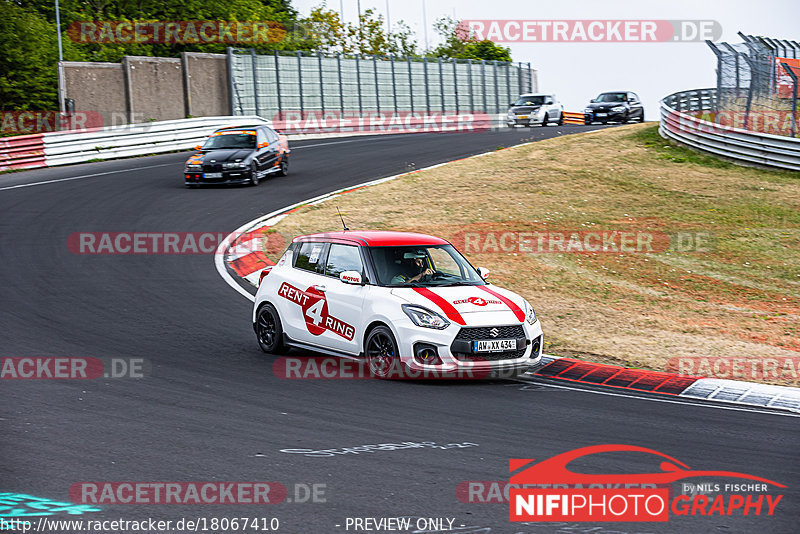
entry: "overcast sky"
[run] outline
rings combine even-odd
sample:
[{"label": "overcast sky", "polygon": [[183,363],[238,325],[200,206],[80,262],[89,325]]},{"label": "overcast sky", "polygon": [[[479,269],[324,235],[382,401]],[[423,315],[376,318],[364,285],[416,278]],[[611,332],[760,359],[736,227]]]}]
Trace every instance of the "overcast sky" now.
[{"label": "overcast sky", "polygon": [[[667,94],[680,90],[715,86],[716,61],[713,53],[704,43],[510,43],[513,61],[530,62],[538,72],[540,91],[555,92],[568,111],[580,111],[588,101],[602,91],[624,89],[638,92],[643,99],[649,121],[657,119],[658,100]],[[722,41],[740,42],[737,32],[800,41],[800,0],[668,0],[663,2],[622,0],[425,0],[429,43],[433,47],[438,39],[431,26],[435,19],[447,15],[470,20],[500,19],[551,20],[577,19],[716,20],[722,25]],[[403,20],[417,33],[417,42],[423,47],[425,42],[422,10],[423,0],[388,0],[391,21]],[[342,5],[346,21],[356,21],[357,0],[327,0],[327,8],[339,11]],[[292,0],[292,5],[304,16],[322,0]],[[387,0],[361,0],[361,10],[372,7],[386,16]]]}]

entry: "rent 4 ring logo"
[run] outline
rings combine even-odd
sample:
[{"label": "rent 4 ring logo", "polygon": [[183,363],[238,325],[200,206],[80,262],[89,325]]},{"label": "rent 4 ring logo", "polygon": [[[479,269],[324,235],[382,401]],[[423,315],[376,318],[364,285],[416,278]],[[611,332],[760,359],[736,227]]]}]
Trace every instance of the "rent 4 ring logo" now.
[{"label": "rent 4 ring logo", "polygon": [[[630,445],[609,444],[579,448],[539,462],[532,459],[513,459],[509,461],[510,479],[509,521],[542,522],[581,521],[604,522],[667,522],[671,513],[678,516],[693,515],[713,516],[754,515],[773,515],[784,495],[767,494],[768,486],[786,488],[782,484],[763,478],[742,473],[725,471],[695,470],[676,459],[654,450]],[[660,472],[632,474],[585,474],[572,471],[567,466],[573,462],[583,465],[587,456],[601,453],[643,453],[656,456],[660,463]],[[724,489],[727,493],[719,493],[715,496],[700,494],[673,494],[666,485],[698,476],[706,481],[708,477],[719,477],[725,479],[746,479],[747,483],[703,484],[717,491]]]}]

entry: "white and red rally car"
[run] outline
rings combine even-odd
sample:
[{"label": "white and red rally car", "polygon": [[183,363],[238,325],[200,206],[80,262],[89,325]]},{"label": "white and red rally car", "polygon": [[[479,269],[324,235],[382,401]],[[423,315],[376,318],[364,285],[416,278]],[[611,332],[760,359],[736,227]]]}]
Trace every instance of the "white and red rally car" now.
[{"label": "white and red rally car", "polygon": [[447,240],[422,234],[380,231],[343,231],[296,237],[277,264],[263,271],[253,310],[253,324],[261,348],[267,353],[278,353],[289,346],[333,355],[365,358],[373,375],[382,378],[432,376],[517,376],[541,359],[542,329],[531,304],[519,295],[486,282],[487,270],[474,268]]}]

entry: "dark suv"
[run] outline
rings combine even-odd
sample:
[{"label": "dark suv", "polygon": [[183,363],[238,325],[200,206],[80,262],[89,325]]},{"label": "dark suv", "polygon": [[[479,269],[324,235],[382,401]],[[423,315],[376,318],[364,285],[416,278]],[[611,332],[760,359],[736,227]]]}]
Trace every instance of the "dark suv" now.
[{"label": "dark suv", "polygon": [[584,118],[585,124],[590,124],[593,122],[600,122],[604,124],[608,122],[618,122],[622,123],[634,121],[644,122],[644,110],[640,100],[637,94],[629,91],[614,91],[601,93],[597,98],[591,100],[584,110]]}]

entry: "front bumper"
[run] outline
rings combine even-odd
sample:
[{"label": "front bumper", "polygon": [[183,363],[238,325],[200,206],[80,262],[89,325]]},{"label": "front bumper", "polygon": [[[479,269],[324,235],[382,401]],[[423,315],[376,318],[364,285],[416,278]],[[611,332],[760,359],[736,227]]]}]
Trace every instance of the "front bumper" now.
[{"label": "front bumper", "polygon": [[225,185],[240,184],[249,182],[252,174],[252,170],[248,168],[244,169],[236,169],[219,171],[222,175],[219,177],[210,177],[206,176],[208,173],[201,170],[185,170],[184,175],[185,185]]},{"label": "front bumper", "polygon": [[587,125],[593,122],[620,122],[624,120],[627,113],[626,111],[618,112],[596,112],[588,113],[584,112],[584,120]]},{"label": "front bumper", "polygon": [[[459,333],[462,329],[479,328],[472,325],[463,327],[452,323],[447,329],[437,330],[417,327],[409,319],[393,323],[396,333],[401,363],[410,378],[460,378],[467,379],[490,378],[513,378],[523,373],[541,360],[543,343],[542,329],[539,320],[532,325],[525,322],[514,325],[485,325],[481,328],[522,326],[522,336],[513,336],[517,341],[517,350],[499,353],[478,353],[473,351],[471,340],[459,339]],[[441,361],[435,364],[423,364],[415,356],[415,348],[420,344],[434,346]]]},{"label": "front bumper", "polygon": [[511,127],[516,126],[529,126],[538,125],[542,123],[541,117],[533,115],[529,115],[527,119],[517,118],[519,117],[510,118],[506,117],[506,124]]}]

